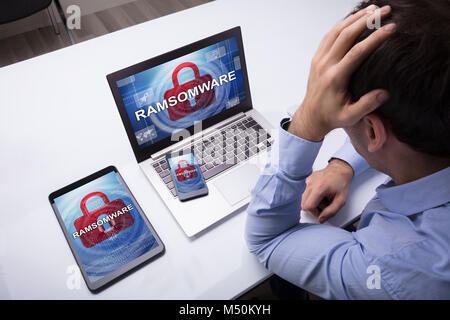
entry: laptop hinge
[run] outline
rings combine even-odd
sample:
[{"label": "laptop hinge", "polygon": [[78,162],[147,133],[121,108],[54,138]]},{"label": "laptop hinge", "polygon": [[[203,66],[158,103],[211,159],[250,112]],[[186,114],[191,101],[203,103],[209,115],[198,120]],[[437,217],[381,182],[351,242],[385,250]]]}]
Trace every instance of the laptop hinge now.
[{"label": "laptop hinge", "polygon": [[218,129],[220,129],[228,125],[233,122],[246,116],[242,111],[241,113],[222,121],[213,126],[206,129],[198,132],[188,138],[184,139],[178,143],[175,144],[161,150],[151,155],[151,159],[155,160],[160,158],[170,152],[182,149],[190,144],[195,140],[199,140],[207,136],[212,134]]}]

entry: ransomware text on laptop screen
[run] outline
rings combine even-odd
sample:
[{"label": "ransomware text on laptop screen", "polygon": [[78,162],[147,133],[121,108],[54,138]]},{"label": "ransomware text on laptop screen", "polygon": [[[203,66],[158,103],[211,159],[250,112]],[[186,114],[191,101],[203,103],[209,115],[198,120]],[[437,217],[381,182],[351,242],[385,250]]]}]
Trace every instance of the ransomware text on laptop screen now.
[{"label": "ransomware text on laptop screen", "polygon": [[117,85],[122,98],[138,144],[141,149],[145,148],[165,138],[170,137],[173,132],[192,126],[195,122],[203,120],[235,106],[246,99],[245,89],[241,67],[237,39],[233,37],[202,49],[117,81]]}]

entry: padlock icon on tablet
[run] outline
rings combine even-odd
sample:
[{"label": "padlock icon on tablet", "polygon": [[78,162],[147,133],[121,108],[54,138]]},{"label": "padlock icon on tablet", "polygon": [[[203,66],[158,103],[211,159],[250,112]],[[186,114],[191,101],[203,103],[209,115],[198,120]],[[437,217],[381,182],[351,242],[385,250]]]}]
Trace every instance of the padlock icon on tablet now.
[{"label": "padlock icon on tablet", "polygon": [[[192,179],[198,176],[195,166],[189,164],[188,161],[184,160],[180,160],[178,163],[178,168],[175,169],[175,174],[177,178],[178,181],[184,181]],[[183,167],[182,164],[187,164]]]},{"label": "padlock icon on tablet", "polygon": [[[115,235],[134,224],[134,219],[125,203],[122,199],[116,199],[110,202],[106,195],[101,192],[92,192],[87,195],[81,200],[80,207],[83,215],[74,221],[74,225],[84,246],[90,248]],[[95,196],[99,197],[103,200],[104,205],[89,212],[86,206],[87,200]],[[110,226],[109,228],[105,228],[106,224]]]},{"label": "padlock icon on tablet", "polygon": [[[169,118],[173,121],[175,121],[204,108],[214,103],[216,99],[214,88],[212,86],[212,77],[208,74],[201,76],[198,67],[194,63],[186,62],[177,66],[173,72],[172,76],[173,88],[166,91],[163,98],[168,101],[170,97],[175,97],[177,100],[177,104],[168,108],[167,107]],[[195,78],[192,80],[182,84],[179,84],[178,77],[178,73],[184,68],[190,68],[193,70]]]}]

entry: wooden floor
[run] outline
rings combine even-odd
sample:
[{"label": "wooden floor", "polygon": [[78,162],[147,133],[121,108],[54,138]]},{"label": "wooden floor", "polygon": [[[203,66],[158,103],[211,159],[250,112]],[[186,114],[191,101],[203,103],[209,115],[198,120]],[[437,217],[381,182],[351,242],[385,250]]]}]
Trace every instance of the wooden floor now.
[{"label": "wooden floor", "polygon": [[[77,43],[84,41],[137,24],[179,11],[183,10],[212,1],[213,0],[137,0],[126,4],[108,9],[81,17],[81,30],[71,30]],[[41,28],[0,40],[0,67],[28,59],[43,54],[71,45],[69,38],[62,24],[60,24],[61,35],[55,35],[52,26]]]}]

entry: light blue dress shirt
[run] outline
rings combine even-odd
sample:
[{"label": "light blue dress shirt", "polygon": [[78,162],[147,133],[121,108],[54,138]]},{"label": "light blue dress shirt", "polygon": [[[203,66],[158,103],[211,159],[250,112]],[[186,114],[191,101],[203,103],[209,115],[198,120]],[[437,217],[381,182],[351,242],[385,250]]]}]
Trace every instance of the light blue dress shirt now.
[{"label": "light blue dress shirt", "polygon": [[[305,189],[305,180],[312,172],[312,165],[322,144],[308,141],[295,136],[280,128],[277,153],[267,165],[252,193],[252,200],[249,206],[245,234],[250,251],[255,254],[263,265],[276,274],[310,292],[327,299],[450,299],[450,167],[431,175],[404,185],[396,186],[391,179],[376,189],[376,195],[363,210],[357,232],[350,232],[328,225],[299,223],[302,193]],[[335,156],[349,162],[358,174],[369,166],[357,154],[348,142]]]}]

